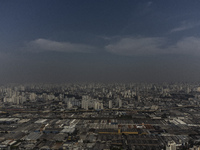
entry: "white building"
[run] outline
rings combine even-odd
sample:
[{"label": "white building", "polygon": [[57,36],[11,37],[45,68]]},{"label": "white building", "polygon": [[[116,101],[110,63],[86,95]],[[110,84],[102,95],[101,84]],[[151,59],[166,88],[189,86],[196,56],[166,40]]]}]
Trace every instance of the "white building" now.
[{"label": "white building", "polygon": [[72,107],[71,101],[68,101],[67,104],[67,108],[69,109],[73,108]]},{"label": "white building", "polygon": [[176,150],[176,143],[173,141],[168,141],[168,143],[166,147],[166,150]]},{"label": "white building", "polygon": [[82,100],[82,106],[81,107],[86,110],[88,110],[88,100]]},{"label": "white building", "polygon": [[109,103],[109,109],[112,109],[112,100],[110,100]]}]

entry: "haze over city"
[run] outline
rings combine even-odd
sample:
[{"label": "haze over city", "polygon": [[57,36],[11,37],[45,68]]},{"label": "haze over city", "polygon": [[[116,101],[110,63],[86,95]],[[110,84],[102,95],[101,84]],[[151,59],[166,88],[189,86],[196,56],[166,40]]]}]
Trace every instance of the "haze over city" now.
[{"label": "haze over city", "polygon": [[127,0],[123,1],[117,0],[113,1],[103,0],[99,1],[89,0],[67,0],[50,0],[28,0],[30,1],[22,0],[0,0],[0,68],[0,83],[41,83],[84,82],[182,82],[199,81],[200,71],[200,5],[200,0],[169,0],[165,1],[155,0]]}]

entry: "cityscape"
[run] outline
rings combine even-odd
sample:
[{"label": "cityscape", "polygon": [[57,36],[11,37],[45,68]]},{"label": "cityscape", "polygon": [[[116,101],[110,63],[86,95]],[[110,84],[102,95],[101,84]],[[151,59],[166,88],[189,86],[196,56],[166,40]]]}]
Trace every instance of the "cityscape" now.
[{"label": "cityscape", "polygon": [[87,149],[104,150],[115,149],[146,150],[173,150],[178,149],[183,150],[187,149],[196,150],[200,148],[200,142],[199,138],[200,130],[199,112],[200,102],[200,83],[173,83],[169,84],[165,83],[160,84],[140,83],[115,83],[111,84],[91,83],[64,84],[60,85],[52,84],[37,84],[17,85],[13,84],[0,87],[0,100],[1,105],[0,110],[0,149],[54,149]]},{"label": "cityscape", "polygon": [[0,0],[0,150],[200,150],[200,0]]}]

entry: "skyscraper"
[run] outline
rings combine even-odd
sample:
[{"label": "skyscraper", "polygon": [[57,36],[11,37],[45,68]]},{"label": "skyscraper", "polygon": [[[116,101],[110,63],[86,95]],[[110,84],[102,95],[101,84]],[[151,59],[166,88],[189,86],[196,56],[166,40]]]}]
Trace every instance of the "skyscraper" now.
[{"label": "skyscraper", "polygon": [[109,109],[112,109],[112,100],[109,100]]}]

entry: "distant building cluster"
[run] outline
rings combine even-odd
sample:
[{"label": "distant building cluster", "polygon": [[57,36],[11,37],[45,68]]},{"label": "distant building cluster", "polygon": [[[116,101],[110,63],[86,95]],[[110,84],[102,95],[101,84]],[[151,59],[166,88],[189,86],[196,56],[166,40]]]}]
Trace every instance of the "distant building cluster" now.
[{"label": "distant building cluster", "polygon": [[13,84],[0,87],[0,149],[75,149],[79,150],[86,149],[104,150],[115,149],[146,150],[181,150],[186,149],[195,150],[200,149],[200,116],[199,112],[200,108],[200,83],[174,83],[169,84],[165,83],[159,84],[135,83],[126,84],[120,83],[111,84],[91,83],[85,84],[69,84],[57,85],[53,84],[21,85],[17,85]]}]

